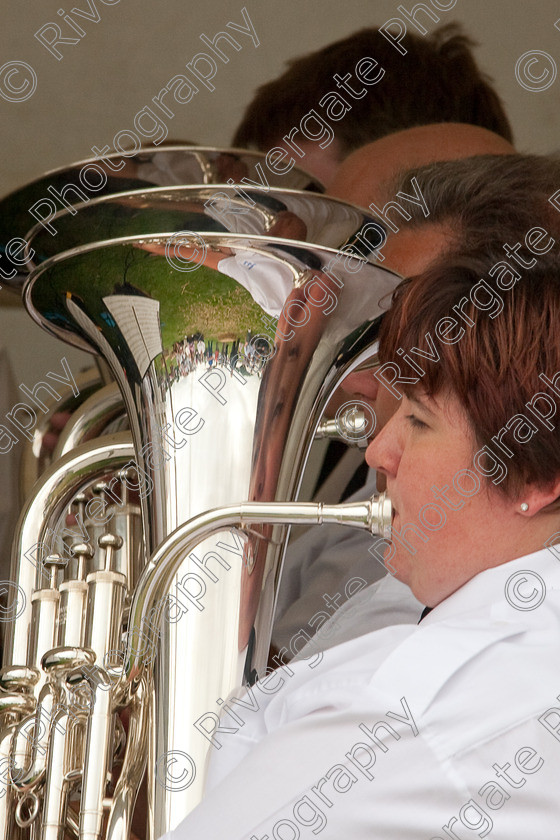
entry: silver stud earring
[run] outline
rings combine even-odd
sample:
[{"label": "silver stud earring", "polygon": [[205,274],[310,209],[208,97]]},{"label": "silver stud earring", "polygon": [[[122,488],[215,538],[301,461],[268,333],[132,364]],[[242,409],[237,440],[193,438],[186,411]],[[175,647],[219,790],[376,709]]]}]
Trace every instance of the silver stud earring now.
[{"label": "silver stud earring", "polygon": [[529,507],[529,505],[528,504],[524,502],[520,506],[521,511],[525,512],[528,511]]}]

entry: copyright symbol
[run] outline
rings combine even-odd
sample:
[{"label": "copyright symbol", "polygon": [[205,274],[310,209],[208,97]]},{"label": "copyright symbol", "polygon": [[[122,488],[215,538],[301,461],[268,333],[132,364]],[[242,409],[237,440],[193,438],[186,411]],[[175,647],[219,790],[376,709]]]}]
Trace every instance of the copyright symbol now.
[{"label": "copyright symbol", "polygon": [[0,602],[0,622],[7,622],[12,621],[20,617],[25,609],[27,601],[25,593],[21,587],[14,582],[10,581],[0,581],[0,599],[6,594],[6,607]]},{"label": "copyright symbol", "polygon": [[37,76],[33,68],[25,62],[21,61],[8,61],[0,67],[0,94],[5,100],[13,102],[20,102],[29,99],[34,93],[37,87]]},{"label": "copyright symbol", "polygon": [[165,248],[165,256],[167,261],[172,268],[184,272],[190,272],[195,270],[204,262],[207,252],[207,246],[202,237],[198,234],[187,231],[182,231],[174,234],[166,241]]},{"label": "copyright symbol", "polygon": [[353,444],[366,443],[375,430],[377,421],[376,415],[372,407],[367,403],[353,400],[345,403],[337,410],[335,417],[335,421],[339,435],[348,442]]},{"label": "copyright symbol", "polygon": [[524,570],[511,575],[506,582],[504,591],[508,603],[517,610],[526,611],[530,611],[536,609],[544,602],[546,595],[546,585],[543,579],[539,575],[534,572]]},{"label": "copyright symbol", "polygon": [[[553,57],[548,53],[538,50],[530,50],[522,55],[516,63],[515,72],[516,79],[523,88],[531,92],[541,92],[546,90],[555,82],[557,75],[557,66]],[[544,66],[540,73],[533,73],[534,66],[541,64]]]},{"label": "copyright symbol", "polygon": [[196,777],[196,766],[192,758],[185,752],[178,750],[172,750],[163,755],[157,760],[155,768],[155,773],[157,781],[166,789],[172,791],[179,791],[187,789],[194,781]]}]

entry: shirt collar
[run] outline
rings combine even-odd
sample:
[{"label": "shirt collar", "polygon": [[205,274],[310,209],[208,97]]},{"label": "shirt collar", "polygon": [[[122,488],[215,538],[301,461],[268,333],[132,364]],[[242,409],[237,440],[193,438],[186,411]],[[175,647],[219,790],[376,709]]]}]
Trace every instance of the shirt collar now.
[{"label": "shirt collar", "polygon": [[[557,613],[547,610],[547,596],[554,590],[560,590],[560,564],[551,551],[544,549],[481,572],[433,609],[413,632],[397,646],[376,671],[374,679],[376,687],[389,693],[397,687],[414,705],[415,714],[423,714],[452,675],[487,648],[501,641],[523,633],[537,625],[545,628],[550,620],[557,622]],[[539,579],[544,585],[544,607],[540,609],[541,604],[523,601],[534,590],[538,593]],[[522,595],[521,607],[515,608],[507,598],[515,599],[515,575],[523,575],[525,582],[520,582],[518,592]],[[552,608],[557,609],[557,597]],[[445,628],[437,626],[445,621]]]},{"label": "shirt collar", "polygon": [[545,598],[547,590],[560,589],[560,562],[549,547],[485,570],[475,576],[435,607],[422,621],[421,627],[468,612],[502,604],[509,606],[512,618],[520,619],[524,612],[528,612],[538,607],[539,591]]}]

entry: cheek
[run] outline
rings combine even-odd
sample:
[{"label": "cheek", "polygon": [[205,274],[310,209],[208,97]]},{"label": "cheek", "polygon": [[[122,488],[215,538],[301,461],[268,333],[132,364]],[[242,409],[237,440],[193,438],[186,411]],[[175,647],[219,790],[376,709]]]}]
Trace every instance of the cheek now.
[{"label": "cheek", "polygon": [[[450,498],[460,503],[468,500],[455,490],[453,484],[454,477],[462,470],[472,467],[472,463],[457,457],[455,450],[435,447],[427,432],[423,439],[422,432],[418,432],[414,447],[409,449],[406,445],[399,462],[397,477],[398,497],[406,507],[406,516],[408,520],[419,524],[419,512],[428,504],[428,521],[433,519],[436,525],[438,518],[437,507],[432,509],[431,506],[436,505],[449,515],[450,511],[442,500],[438,498],[438,494],[447,492]],[[468,490],[472,489],[469,483]]]},{"label": "cheek", "polygon": [[[408,430],[405,426],[401,432],[404,442],[400,459],[399,470],[399,484],[416,493],[420,497],[423,488],[429,487],[443,476],[449,479],[449,471],[445,463],[440,456],[440,452],[426,434],[421,431]],[[432,496],[428,489],[428,496]]]}]

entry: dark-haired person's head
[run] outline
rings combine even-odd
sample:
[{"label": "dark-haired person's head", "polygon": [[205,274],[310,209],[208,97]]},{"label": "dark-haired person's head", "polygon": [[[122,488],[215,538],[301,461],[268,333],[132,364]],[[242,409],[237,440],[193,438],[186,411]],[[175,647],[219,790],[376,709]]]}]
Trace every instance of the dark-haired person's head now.
[{"label": "dark-haired person's head", "polygon": [[[395,509],[393,543],[386,558],[390,569],[409,586],[419,600],[433,607],[483,570],[540,550],[560,528],[560,261],[557,246],[539,258],[528,276],[518,279],[497,274],[482,287],[479,279],[486,265],[478,256],[457,262],[444,260],[423,274],[404,281],[396,291],[380,335],[380,359],[383,365],[398,363],[401,380],[399,406],[367,449],[367,462],[383,474]],[[529,263],[534,255],[525,247],[518,254]]]},{"label": "dark-haired person's head", "polygon": [[[560,240],[560,158],[550,156],[489,154],[456,160],[438,161],[397,175],[388,189],[393,196],[400,192],[410,192],[413,178],[429,215],[417,204],[403,202],[408,218],[399,217],[399,232],[388,230],[386,242],[380,253],[386,266],[405,276],[421,272],[441,258],[470,261],[476,256],[480,259],[480,270],[487,274],[502,270],[529,276],[536,259]],[[524,260],[520,254],[520,248],[530,252],[530,260]]]},{"label": "dark-haired person's head", "polygon": [[[368,191],[380,206],[398,193],[412,194],[412,179],[423,200],[423,204],[401,201],[406,219],[393,210],[386,214],[399,228],[396,233],[388,229],[385,243],[378,252],[382,265],[406,277],[423,273],[443,259],[448,264],[471,264],[473,257],[478,259],[479,279],[501,274],[531,280],[534,266],[546,249],[554,250],[560,239],[560,160],[552,157],[511,154],[488,154],[457,160],[439,161],[403,172],[394,172],[381,189]],[[368,369],[350,374],[342,385],[344,393],[375,401],[379,424],[389,418],[396,407],[396,400],[388,388],[381,388]],[[530,258],[523,259],[521,249],[530,251]]]},{"label": "dark-haired person's head", "polygon": [[[497,161],[498,157],[516,155],[513,146],[502,137],[481,127],[455,123],[438,123],[406,129],[363,146],[342,163],[328,191],[330,195],[366,208],[380,219],[387,229],[388,243],[379,253],[379,259],[390,268],[405,275],[422,271],[431,256],[445,246],[450,237],[450,229],[458,226],[445,224],[464,212],[466,202],[474,202],[476,210],[485,213],[487,202],[487,181],[474,196],[462,191],[457,201],[457,194],[463,185],[466,171],[470,183],[487,177],[493,164],[487,160],[477,169],[473,160],[455,168],[455,161],[490,155]],[[509,165],[506,160],[502,167],[508,181]],[[410,168],[421,168],[422,177]],[[480,211],[479,194],[484,203]],[[453,162],[446,166],[441,165],[447,161]],[[420,236],[416,229],[422,227]],[[433,208],[436,199],[439,206]]]},{"label": "dark-haired person's head", "polygon": [[[440,159],[422,166],[400,167],[395,163],[385,165],[383,179],[375,186],[371,184],[362,202],[363,206],[370,195],[379,207],[385,209],[385,219],[379,218],[386,228],[386,238],[381,246],[376,239],[376,253],[382,265],[406,277],[422,272],[443,257],[468,260],[477,254],[489,270],[493,269],[492,258],[509,266],[510,270],[528,270],[518,252],[521,247],[532,248],[531,261],[548,247],[552,250],[550,239],[560,240],[560,157],[504,153],[484,154],[480,146],[480,154],[460,159]],[[459,127],[447,126],[426,126],[425,130],[435,134]],[[352,201],[351,188],[345,197],[337,190],[337,197]],[[425,129],[414,129],[404,133],[413,135]],[[370,160],[377,144],[371,144]],[[398,197],[408,194],[410,201]],[[388,222],[399,230],[393,231]],[[542,231],[540,243],[538,229]]]},{"label": "dark-haired person's head", "polygon": [[[315,52],[291,61],[286,72],[276,79],[259,87],[233,137],[233,145],[267,151],[275,147],[286,148],[295,161],[328,185],[341,161],[356,149],[377,139],[413,126],[442,122],[466,123],[483,127],[511,141],[512,130],[502,104],[489,79],[477,66],[472,51],[474,42],[463,33],[458,25],[452,24],[436,30],[429,36],[407,34],[402,42],[407,52],[405,57],[375,28],[363,29]],[[370,59],[368,83],[361,82],[357,73],[364,59]],[[348,78],[354,96],[333,80]],[[337,106],[336,116],[331,93],[347,104]]]},{"label": "dark-haired person's head", "polygon": [[[527,238],[530,246],[533,238],[529,233],[535,228],[540,227],[560,239],[560,157],[514,154],[481,154],[459,160],[441,160],[398,173],[388,188],[392,194],[408,190],[414,177],[429,212],[427,216],[418,205],[406,203],[408,218],[403,221],[402,230],[420,232],[434,225],[447,230],[449,246],[456,258],[461,254],[466,261],[498,246],[501,258],[522,267],[522,258],[514,256],[516,243]],[[547,247],[541,243],[540,247],[533,245],[533,257]]]}]

